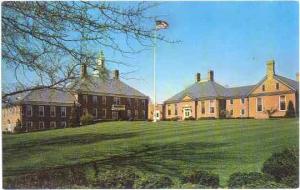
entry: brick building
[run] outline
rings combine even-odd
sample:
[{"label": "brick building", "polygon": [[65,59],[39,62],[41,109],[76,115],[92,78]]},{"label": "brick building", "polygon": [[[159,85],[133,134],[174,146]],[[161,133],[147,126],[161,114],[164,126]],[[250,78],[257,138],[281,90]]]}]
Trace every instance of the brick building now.
[{"label": "brick building", "polygon": [[227,88],[214,81],[214,75],[213,71],[209,71],[206,80],[201,80],[200,72],[196,74],[196,79],[195,83],[167,100],[164,103],[164,117],[168,119],[171,118],[178,117],[178,119],[183,119],[191,117],[198,119],[199,118],[218,118],[222,117],[237,118],[248,118],[246,117],[255,118],[284,117],[288,113],[293,113],[298,115],[298,97],[299,87],[298,76],[297,81],[275,74],[275,63],[274,60],[267,62],[267,67],[266,74],[261,81],[254,85],[244,86],[231,88]]},{"label": "brick building", "polygon": [[120,80],[118,70],[113,71],[113,77],[109,76],[105,79],[99,78],[99,70],[104,69],[104,57],[102,53],[98,63],[98,71],[95,72],[94,75],[88,74],[87,68],[84,64],[81,69],[81,78],[76,81],[68,85],[69,90],[63,89],[45,89],[22,93],[17,94],[9,97],[4,100],[2,106],[2,130],[13,132],[15,127],[19,122],[28,131],[40,130],[49,128],[68,127],[71,114],[71,110],[75,108],[78,110],[78,117],[87,114],[92,115],[95,121],[106,120],[146,120],[148,117],[148,97]]}]

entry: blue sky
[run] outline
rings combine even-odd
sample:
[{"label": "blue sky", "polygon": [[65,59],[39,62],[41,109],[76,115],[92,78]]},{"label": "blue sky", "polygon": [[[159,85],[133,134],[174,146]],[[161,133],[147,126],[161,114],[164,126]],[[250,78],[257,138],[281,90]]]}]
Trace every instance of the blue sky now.
[{"label": "blue sky", "polygon": [[[299,55],[298,45],[299,41],[298,36],[298,2],[165,2],[154,10],[154,14],[162,15],[162,18],[168,21],[170,25],[169,30],[159,31],[171,39],[183,41],[178,44],[170,44],[159,42],[157,50],[157,97],[160,102],[165,100],[193,83],[195,79],[195,72],[201,72],[201,78],[206,77],[209,69],[214,70],[216,81],[223,85],[236,86],[255,84],[262,79],[265,73],[265,64],[267,60],[274,59],[276,63],[276,73],[290,78],[295,79],[295,74],[299,69],[298,63]],[[128,83],[135,86],[147,95],[152,96],[153,92],[152,87],[152,52],[147,52],[138,56],[134,61],[139,64],[138,71],[133,75],[145,79],[145,81],[128,81]]]},{"label": "blue sky", "polygon": [[[174,40],[181,40],[181,43],[173,44],[162,42],[158,42],[157,53],[157,98],[160,103],[190,85],[194,82],[196,72],[201,72],[201,78],[206,78],[208,70],[214,70],[215,76],[215,81],[223,85],[234,86],[248,85],[257,83],[265,75],[265,64],[267,60],[274,59],[276,63],[276,73],[290,78],[295,79],[295,73],[299,70],[298,61],[299,57],[298,20],[298,2],[164,2],[150,12],[153,15],[160,15],[160,18],[166,20],[170,25],[169,29],[158,31],[169,39]],[[130,67],[119,65],[107,65],[112,69],[120,69],[121,75],[131,71],[131,74],[122,76],[132,79],[127,80],[123,79],[126,83],[136,88],[151,98],[153,94],[153,50],[145,51],[139,54],[130,55],[130,57],[122,57],[116,53],[103,49],[107,59],[119,59],[134,66]],[[10,80],[10,74],[2,71],[4,78],[4,82]]]}]

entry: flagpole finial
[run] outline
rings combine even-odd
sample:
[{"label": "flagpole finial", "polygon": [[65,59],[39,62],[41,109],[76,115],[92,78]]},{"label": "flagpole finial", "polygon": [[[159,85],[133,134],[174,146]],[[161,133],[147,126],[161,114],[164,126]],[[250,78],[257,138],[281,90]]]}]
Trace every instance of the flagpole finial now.
[{"label": "flagpole finial", "polygon": [[157,20],[155,21],[156,25],[156,29],[166,29],[170,26],[169,25],[166,21],[161,20]]}]

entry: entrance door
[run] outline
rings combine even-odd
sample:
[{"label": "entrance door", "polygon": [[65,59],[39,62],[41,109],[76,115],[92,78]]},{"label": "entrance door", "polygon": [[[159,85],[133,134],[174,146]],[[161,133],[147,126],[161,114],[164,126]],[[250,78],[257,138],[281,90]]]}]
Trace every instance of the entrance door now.
[{"label": "entrance door", "polygon": [[160,120],[160,111],[158,110],[156,110],[155,113],[156,120]]},{"label": "entrance door", "polygon": [[118,120],[119,119],[119,115],[118,111],[112,111],[112,119],[114,120]]},{"label": "entrance door", "polygon": [[184,118],[188,118],[192,116],[192,112],[191,108],[184,108],[183,112],[184,110]]}]

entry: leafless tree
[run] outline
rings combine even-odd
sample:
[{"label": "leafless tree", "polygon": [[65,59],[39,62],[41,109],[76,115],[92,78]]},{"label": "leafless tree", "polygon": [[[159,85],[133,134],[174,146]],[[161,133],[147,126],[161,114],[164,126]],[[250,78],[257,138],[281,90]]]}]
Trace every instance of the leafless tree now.
[{"label": "leafless tree", "polygon": [[[2,98],[18,93],[35,89],[60,87],[78,78],[80,67],[83,63],[87,64],[89,69],[92,70],[96,68],[96,60],[99,50],[91,47],[98,47],[115,50],[123,55],[137,53],[145,48],[150,47],[152,43],[155,16],[149,15],[149,10],[158,4],[139,2],[122,3],[112,2],[90,2],[84,1],[78,2],[55,1],[49,2],[35,1],[27,2],[7,1],[2,3],[2,65],[14,71],[13,75],[17,82],[13,89],[10,89],[3,93]],[[163,40],[168,41],[164,37],[159,35],[157,40]],[[107,62],[116,60],[106,59]],[[9,84],[4,86],[13,86]]]}]

